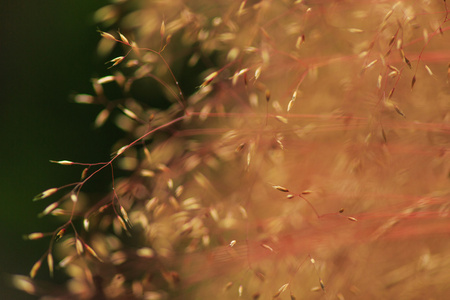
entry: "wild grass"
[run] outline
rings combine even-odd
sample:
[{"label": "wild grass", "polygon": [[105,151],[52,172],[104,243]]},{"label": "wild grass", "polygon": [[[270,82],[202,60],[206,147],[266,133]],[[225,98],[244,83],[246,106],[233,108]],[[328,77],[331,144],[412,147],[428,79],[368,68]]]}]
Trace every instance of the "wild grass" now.
[{"label": "wild grass", "polygon": [[[111,157],[97,164],[63,160],[51,162],[80,168],[81,180],[66,186],[48,189],[34,198],[43,202],[55,194],[62,196],[41,214],[59,217],[62,225],[49,233],[31,233],[28,239],[50,237],[49,248],[31,270],[30,277],[14,276],[15,285],[29,293],[42,295],[49,299],[236,299],[300,298],[317,299],[442,299],[450,294],[447,271],[450,264],[449,236],[450,125],[448,10],[446,1],[211,1],[118,1],[104,7],[95,15],[100,27],[99,55],[109,56],[110,75],[92,80],[95,94],[79,94],[74,101],[103,107],[94,123],[97,127],[112,121],[128,135],[116,143]],[[70,277],[65,287],[44,291],[32,280],[46,260],[50,273],[63,271]],[[111,178],[110,192],[101,196],[84,193],[84,185],[105,173]],[[120,87],[120,97],[109,98],[109,89]],[[156,82],[158,92],[146,92],[145,85]]]}]

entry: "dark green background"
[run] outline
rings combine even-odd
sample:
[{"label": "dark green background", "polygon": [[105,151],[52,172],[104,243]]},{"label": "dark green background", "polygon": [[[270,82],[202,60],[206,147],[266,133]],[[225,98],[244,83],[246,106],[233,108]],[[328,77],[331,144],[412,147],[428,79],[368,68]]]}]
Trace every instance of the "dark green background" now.
[{"label": "dark green background", "polygon": [[[1,78],[0,135],[0,164],[1,170],[0,193],[1,208],[0,213],[1,235],[0,274],[27,274],[33,264],[44,252],[48,245],[48,239],[36,241],[24,241],[21,235],[37,231],[52,231],[58,223],[53,217],[38,219],[36,215],[52,202],[47,199],[37,202],[30,201],[37,194],[46,189],[78,180],[81,169],[50,164],[48,160],[103,161],[109,157],[110,148],[115,139],[116,131],[108,129],[93,130],[92,126],[93,120],[101,108],[71,103],[69,94],[89,91],[91,78],[106,68],[95,56],[95,48],[98,41],[97,25],[92,22],[92,13],[107,1],[77,1],[73,0],[55,1],[44,0],[36,1],[20,1],[0,1],[0,54]],[[0,290],[0,299],[35,299],[30,296],[7,287],[2,279]],[[45,264],[38,276],[44,279],[47,273]]]}]

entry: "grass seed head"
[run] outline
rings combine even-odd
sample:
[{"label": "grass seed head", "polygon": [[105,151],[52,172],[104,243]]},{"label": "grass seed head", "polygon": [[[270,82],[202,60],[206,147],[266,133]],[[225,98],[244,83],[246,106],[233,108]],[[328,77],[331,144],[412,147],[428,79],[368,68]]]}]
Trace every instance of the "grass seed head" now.
[{"label": "grass seed head", "polygon": [[[443,298],[445,289],[434,288],[448,277],[443,256],[448,247],[440,236],[448,233],[446,180],[447,176],[445,125],[447,76],[445,72],[447,45],[438,32],[445,33],[446,10],[426,1],[397,2],[389,6],[380,0],[365,6],[355,1],[338,1],[330,7],[313,1],[241,1],[237,3],[220,0],[205,4],[198,0],[192,0],[187,7],[179,1],[139,1],[129,10],[122,1],[113,1],[95,15],[104,27],[116,23],[101,34],[98,54],[109,55],[107,73],[92,81],[93,90],[75,97],[75,102],[100,106],[94,126],[101,127],[111,118],[121,131],[110,158],[98,163],[79,163],[66,160],[51,162],[84,168],[80,180],[62,187],[49,189],[36,196],[34,200],[46,198],[63,189],[70,189],[61,198],[48,206],[41,215],[54,215],[64,223],[50,233],[31,233],[25,237],[30,240],[54,235],[48,249],[32,269],[33,278],[45,258],[53,274],[55,254],[69,277],[65,298],[90,298],[98,293],[95,282],[100,279],[105,298],[167,299],[185,297],[233,299],[237,296],[254,298],[287,297],[283,292],[305,296],[318,279],[320,285],[312,289],[325,294],[325,285],[321,278],[336,278],[327,287],[327,293],[348,291],[358,296],[364,292],[378,298],[395,298],[426,293],[437,299]],[[79,192],[85,193],[107,172],[107,186],[78,199]],[[19,288],[33,293],[37,291],[34,281],[18,280]],[[271,187],[287,196],[270,192],[270,182],[283,182],[297,193],[277,184]],[[371,248],[371,260],[360,263],[367,247]],[[420,275],[411,263],[421,258]],[[357,217],[348,217],[340,207],[349,208]],[[345,257],[355,263],[346,264],[341,257]],[[418,63],[410,76],[412,62]],[[117,31],[117,23],[127,36]],[[64,237],[67,228],[72,234]],[[120,65],[120,70],[108,69]]]}]

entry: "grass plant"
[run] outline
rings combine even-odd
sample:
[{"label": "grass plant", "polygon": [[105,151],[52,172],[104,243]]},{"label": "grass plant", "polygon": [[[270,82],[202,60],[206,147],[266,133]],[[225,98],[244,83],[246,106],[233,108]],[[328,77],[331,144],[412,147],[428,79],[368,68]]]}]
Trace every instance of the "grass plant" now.
[{"label": "grass plant", "polygon": [[[448,271],[450,264],[450,160],[449,11],[446,1],[291,1],[286,0],[202,1],[115,1],[95,13],[101,37],[97,53],[108,62],[109,75],[92,80],[94,92],[76,95],[74,102],[102,107],[94,123],[97,127],[112,121],[127,134],[115,144],[111,157],[102,162],[90,163],[59,160],[51,162],[80,169],[81,179],[64,187],[49,188],[33,199],[50,203],[42,213],[61,219],[61,226],[48,233],[32,232],[27,239],[49,238],[49,247],[37,261],[28,276],[15,275],[14,286],[47,299],[320,299],[444,299],[450,295]],[[69,275],[66,285],[46,290],[34,279],[46,263],[50,273]],[[99,176],[110,176],[109,192],[90,194],[83,189]]]}]

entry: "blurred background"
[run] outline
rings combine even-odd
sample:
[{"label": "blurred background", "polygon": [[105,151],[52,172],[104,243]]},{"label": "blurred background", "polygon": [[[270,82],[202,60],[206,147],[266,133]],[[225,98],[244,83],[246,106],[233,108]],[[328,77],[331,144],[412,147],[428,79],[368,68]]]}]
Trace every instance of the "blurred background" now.
[{"label": "blurred background", "polygon": [[[1,65],[0,135],[0,164],[2,172],[0,184],[1,201],[0,218],[1,229],[0,266],[1,281],[0,299],[35,299],[30,296],[9,287],[5,281],[8,274],[28,274],[32,266],[47,249],[49,240],[26,241],[21,236],[33,232],[53,231],[57,223],[51,216],[41,219],[37,216],[51,201],[32,202],[33,197],[44,190],[76,181],[80,175],[81,169],[51,164],[48,160],[102,161],[109,157],[110,148],[118,133],[112,126],[94,130],[92,124],[101,107],[78,105],[70,100],[72,94],[91,92],[90,78],[106,70],[104,62],[95,57],[96,45],[100,37],[92,20],[95,10],[103,6],[107,1],[53,1],[44,0],[40,1],[0,1],[1,45]],[[38,277],[46,276],[46,270],[40,270]]]}]

